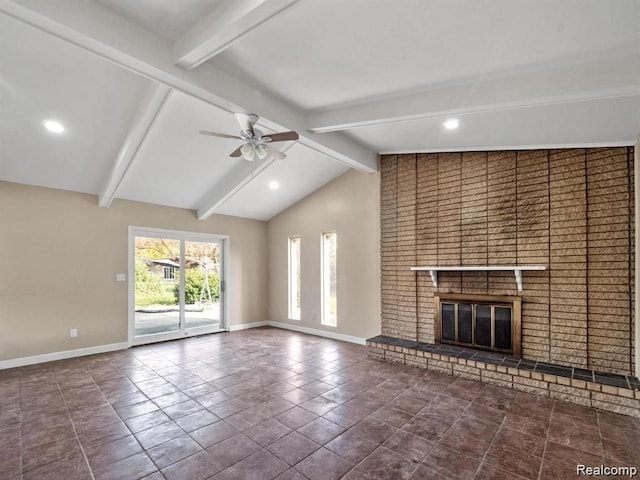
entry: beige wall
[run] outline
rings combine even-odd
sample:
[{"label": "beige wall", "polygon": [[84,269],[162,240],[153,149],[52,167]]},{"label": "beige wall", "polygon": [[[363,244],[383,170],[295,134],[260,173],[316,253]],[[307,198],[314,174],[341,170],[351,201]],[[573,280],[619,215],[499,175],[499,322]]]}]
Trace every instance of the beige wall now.
[{"label": "beige wall", "polygon": [[[269,320],[293,325],[363,338],[368,338],[380,334],[379,174],[368,175],[355,171],[349,171],[304,199],[269,221]],[[321,326],[320,315],[321,302],[320,293],[320,242],[321,232],[337,231],[337,251],[338,327]],[[301,321],[288,320],[287,282],[288,239],[290,235],[301,235]]]},{"label": "beige wall", "polygon": [[[267,222],[216,215],[205,221],[197,221],[193,211],[118,200],[108,209],[98,208],[96,196],[0,182],[0,360],[10,359],[127,341],[127,282],[115,282],[116,273],[127,272],[128,243],[128,226],[135,226],[228,235],[230,240],[231,325],[263,321],[267,308]],[[78,328],[79,337],[69,338],[70,328]]]}]

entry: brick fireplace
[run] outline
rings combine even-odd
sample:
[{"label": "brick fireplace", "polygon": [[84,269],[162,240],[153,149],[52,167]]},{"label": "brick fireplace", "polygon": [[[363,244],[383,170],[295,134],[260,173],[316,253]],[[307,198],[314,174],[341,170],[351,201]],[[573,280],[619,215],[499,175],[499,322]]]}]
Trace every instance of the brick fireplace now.
[{"label": "brick fireplace", "polygon": [[[442,340],[437,298],[515,297],[521,298],[520,355],[522,360],[566,369],[633,378],[634,339],[634,224],[633,147],[614,148],[389,155],[381,156],[381,257],[382,337],[424,345],[436,345]],[[479,268],[506,266],[535,265],[545,269],[520,272],[520,282],[514,281],[514,272]],[[414,270],[421,267],[478,267],[461,271],[438,271],[437,284],[430,272]],[[467,347],[457,336],[454,345]]]}]

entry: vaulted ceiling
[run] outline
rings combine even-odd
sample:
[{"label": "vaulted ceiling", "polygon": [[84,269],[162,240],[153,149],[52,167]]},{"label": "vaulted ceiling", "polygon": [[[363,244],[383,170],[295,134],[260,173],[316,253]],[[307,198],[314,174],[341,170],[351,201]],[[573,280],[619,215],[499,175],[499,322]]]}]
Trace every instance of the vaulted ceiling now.
[{"label": "vaulted ceiling", "polygon": [[[520,0],[446,0],[35,0],[0,0],[0,180],[92,193],[103,208],[120,198],[193,209],[201,220],[215,213],[267,220],[350,168],[369,173],[376,171],[378,153],[622,145],[631,145],[640,133],[640,3],[636,0]],[[201,136],[200,129],[238,134],[234,111],[260,115],[259,128],[265,132],[296,130],[300,141],[280,144],[288,157],[280,162],[271,158],[250,162],[227,155],[239,145],[235,140]],[[56,119],[65,126],[65,134],[53,135],[42,128],[44,119]],[[442,122],[455,117],[461,124],[457,130],[444,130]],[[276,191],[267,187],[273,179],[281,185]]]}]

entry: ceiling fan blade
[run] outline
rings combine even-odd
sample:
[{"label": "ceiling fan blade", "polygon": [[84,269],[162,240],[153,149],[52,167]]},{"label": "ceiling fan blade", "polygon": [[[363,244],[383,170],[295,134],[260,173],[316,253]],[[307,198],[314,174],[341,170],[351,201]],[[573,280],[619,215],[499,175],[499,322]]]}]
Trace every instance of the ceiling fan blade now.
[{"label": "ceiling fan blade", "polygon": [[254,114],[235,113],[235,116],[240,126],[242,131],[249,137],[254,137],[254,132],[253,125],[257,122],[258,116]]},{"label": "ceiling fan blade", "polygon": [[226,133],[213,132],[201,130],[199,133],[203,135],[205,135],[223,138],[236,139],[240,139],[242,138],[235,135],[224,134]]},{"label": "ceiling fan blade", "polygon": [[231,157],[238,157],[242,156],[241,150],[242,146],[240,146],[229,155]]},{"label": "ceiling fan blade", "polygon": [[264,144],[264,147],[271,156],[278,160],[282,160],[286,158],[286,154],[283,152],[273,147],[268,144]]},{"label": "ceiling fan blade", "polygon": [[[296,140],[300,137],[296,132],[292,131],[283,132],[279,133],[265,135],[263,138],[264,141],[270,141],[271,143],[276,142]],[[267,140],[267,138],[270,139],[271,140]]]}]

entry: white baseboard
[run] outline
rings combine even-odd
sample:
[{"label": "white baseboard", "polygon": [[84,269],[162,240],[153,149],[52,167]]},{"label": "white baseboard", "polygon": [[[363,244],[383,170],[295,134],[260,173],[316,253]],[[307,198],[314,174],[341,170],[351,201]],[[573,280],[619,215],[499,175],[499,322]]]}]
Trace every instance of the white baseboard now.
[{"label": "white baseboard", "polygon": [[6,369],[65,359],[108,352],[130,348],[127,342],[121,343],[110,344],[65,351],[56,352],[32,356],[0,361],[0,370]]},{"label": "white baseboard", "polygon": [[[110,344],[45,354],[0,361],[0,370],[31,365],[41,363],[115,351],[129,348],[131,346],[126,342]],[[229,326],[229,332],[237,331],[246,329],[270,326],[333,339],[362,345],[366,345],[366,339],[342,334],[284,323],[269,321],[257,322],[233,325]]]},{"label": "white baseboard", "polygon": [[285,323],[270,321],[265,321],[234,325],[229,326],[229,331],[233,332],[234,331],[267,326],[295,331],[299,332],[347,342],[362,345],[366,345],[366,339],[362,338],[333,332],[329,331],[316,329]]},{"label": "white baseboard", "polygon": [[358,337],[322,330],[315,329],[291,324],[269,321],[266,324],[273,327],[291,330],[299,332],[328,338],[366,346],[366,339]]},{"label": "white baseboard", "polygon": [[244,324],[230,325],[228,329],[231,332],[236,331],[253,328],[263,327],[268,325],[268,322],[264,321],[260,322],[246,323]]}]

